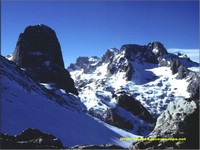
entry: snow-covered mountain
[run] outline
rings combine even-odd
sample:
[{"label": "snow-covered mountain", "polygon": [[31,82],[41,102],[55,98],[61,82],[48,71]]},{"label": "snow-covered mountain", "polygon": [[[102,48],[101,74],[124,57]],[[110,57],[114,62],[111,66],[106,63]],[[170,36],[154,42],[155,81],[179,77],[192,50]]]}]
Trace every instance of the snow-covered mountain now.
[{"label": "snow-covered mountain", "polygon": [[[50,47],[53,42],[55,47],[56,38],[55,34],[49,27],[42,25],[38,25],[36,26],[30,26],[25,29],[24,33],[21,33],[15,51],[10,59],[10,61],[3,57],[0,57],[1,93],[2,106],[1,115],[1,133],[12,135],[18,134],[28,128],[35,128],[45,133],[49,133],[59,138],[65,147],[69,147],[77,145],[104,144],[113,144],[125,147],[129,147],[132,141],[120,141],[120,137],[139,137],[126,131],[103,122],[100,120],[91,116],[86,112],[86,108],[77,95],[76,90],[73,86],[73,81],[70,77],[68,71],[63,68],[63,62],[61,53],[56,53],[59,51],[59,45],[57,50]],[[40,40],[33,38],[35,37],[40,37]],[[51,43],[49,47],[48,43],[49,39]]]},{"label": "snow-covered mountain", "polygon": [[12,135],[18,134],[25,129],[30,128],[35,128],[47,133],[51,133],[61,140],[64,145],[69,147],[77,145],[100,144],[114,144],[123,146],[127,147],[130,145],[130,141],[128,142],[120,141],[120,137],[137,137],[137,136],[117,128],[111,126],[98,120],[93,118],[85,112],[85,106],[81,103],[79,98],[72,94],[53,93],[53,92],[36,83],[30,78],[18,67],[13,63],[0,56],[1,78],[1,97],[2,101],[1,108],[2,106],[1,115],[1,132],[6,133]]},{"label": "snow-covered mountain", "polygon": [[[35,143],[32,140],[42,141],[45,136],[49,137],[50,146],[54,140],[58,142],[60,146],[76,148],[100,148],[117,147],[108,144],[118,145],[126,148],[130,146],[132,149],[137,148],[145,148],[154,147],[161,148],[158,144],[166,148],[170,146],[162,143],[145,143],[136,143],[136,146],[132,145],[133,141],[121,141],[120,137],[131,138],[149,136],[157,137],[162,136],[169,136],[171,132],[177,135],[185,135],[189,140],[193,140],[191,136],[197,128],[196,121],[199,99],[199,92],[200,76],[198,72],[195,72],[199,66],[198,62],[193,62],[187,55],[174,52],[170,54],[160,42],[153,42],[143,46],[132,44],[123,45],[120,50],[114,48],[108,49],[102,57],[79,57],[75,64],[71,64],[66,70],[64,67],[64,63],[59,42],[55,33],[52,29],[44,25],[28,26],[24,32],[20,34],[15,50],[8,58],[0,57],[1,95],[2,102],[1,121],[1,133],[3,133],[5,149],[10,137],[15,144],[23,144],[23,142],[30,142]],[[20,141],[20,137],[25,134],[29,134],[37,132],[39,137],[42,134],[43,138],[32,139]],[[178,128],[184,123],[189,128]],[[190,143],[185,143],[189,148],[192,147]],[[16,136],[9,136],[5,134],[14,135],[19,134]],[[184,147],[184,143],[177,145]],[[165,132],[165,127],[169,130]],[[62,143],[57,139],[55,137],[59,138]]]},{"label": "snow-covered mountain", "polygon": [[[153,120],[159,116],[167,107],[170,102],[181,97],[189,98],[191,94],[188,91],[188,86],[191,81],[192,74],[197,74],[187,69],[193,67],[198,68],[199,64],[190,60],[190,58],[185,55],[180,53],[176,55],[168,52],[160,42],[153,42],[143,46],[137,45],[135,44],[123,45],[120,50],[115,48],[109,49],[106,52],[101,58],[95,56],[90,58],[88,57],[79,57],[75,64],[71,64],[68,68],[78,90],[81,101],[85,104],[89,113],[94,116],[106,122],[119,127],[124,128],[130,132],[136,134],[143,135],[147,134],[152,130]],[[110,119],[113,114],[118,116],[123,119],[119,120],[125,124],[128,120],[129,126],[125,126],[117,124],[118,120]],[[141,104],[142,109],[138,110]],[[142,116],[138,114],[145,114]]]}]

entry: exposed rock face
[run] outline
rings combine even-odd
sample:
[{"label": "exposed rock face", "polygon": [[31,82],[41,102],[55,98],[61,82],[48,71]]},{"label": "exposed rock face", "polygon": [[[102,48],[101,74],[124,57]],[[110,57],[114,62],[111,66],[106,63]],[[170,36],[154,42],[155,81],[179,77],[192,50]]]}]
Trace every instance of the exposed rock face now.
[{"label": "exposed rock face", "polygon": [[179,68],[181,64],[180,65],[180,60],[176,59],[174,60],[172,60],[170,64],[170,68],[172,72],[173,75],[177,73],[178,72],[178,68]]},{"label": "exposed rock face", "polygon": [[156,64],[158,63],[158,57],[169,53],[167,51],[164,47],[160,42],[152,42],[147,45],[143,46],[134,44],[123,45],[121,48],[122,51],[125,51],[125,55],[128,59],[133,61],[136,60],[140,61],[141,62],[146,62]]},{"label": "exposed rock face", "polygon": [[76,70],[83,69],[83,72],[86,73],[86,74],[91,72],[95,70],[96,69],[94,65],[92,65],[101,59],[95,56],[94,56],[90,58],[88,57],[78,57],[75,64],[70,64],[70,67],[69,65],[68,70]]},{"label": "exposed rock face", "polygon": [[63,145],[61,141],[53,135],[44,133],[37,129],[28,128],[18,135],[16,136],[12,136],[5,134],[1,134],[1,148],[4,149],[59,149],[63,148]]},{"label": "exposed rock face", "polygon": [[14,52],[13,59],[14,62],[21,67],[37,67],[39,66],[46,61],[48,61],[54,64],[56,64],[62,67],[64,67],[64,66],[61,49],[60,44],[58,40],[55,32],[50,28],[44,25],[38,25],[34,26],[28,26],[23,33],[20,34],[16,47]]},{"label": "exposed rock face", "polygon": [[[107,50],[101,58],[87,57],[79,57],[74,65],[72,63],[68,69],[71,73],[79,90],[79,94],[82,99],[82,102],[88,107],[88,111],[91,115],[100,119],[107,123],[124,129],[131,130],[130,132],[137,134],[144,135],[139,133],[137,129],[137,122],[145,131],[144,126],[149,127],[148,124],[154,125],[155,121],[152,117],[153,114],[156,117],[165,110],[169,102],[174,100],[177,94],[183,95],[178,92],[176,93],[177,88],[171,88],[171,76],[164,74],[164,67],[157,70],[163,70],[163,74],[157,76],[157,71],[149,70],[161,66],[171,67],[173,74],[176,74],[176,78],[181,79],[187,77],[189,71],[185,68],[198,66],[198,63],[193,62],[183,55],[177,55],[168,53],[164,46],[159,42],[153,42],[146,45],[128,44],[123,45],[120,50],[112,48]],[[141,124],[134,120],[139,120],[144,123],[149,122],[146,124]],[[141,92],[139,87],[140,85],[145,93]],[[168,67],[165,71],[169,69]],[[96,102],[92,104],[91,102]]]},{"label": "exposed rock face", "polygon": [[34,26],[28,26],[23,33],[20,34],[13,56],[12,61],[16,63],[19,66],[26,69],[26,72],[37,82],[49,83],[47,82],[55,83],[58,88],[61,88],[66,90],[66,92],[70,92],[75,94],[78,95],[78,93],[74,86],[74,82],[70,76],[69,72],[64,68],[64,66],[61,49],[60,44],[54,31],[50,28],[44,25],[38,25]]},{"label": "exposed rock face", "polygon": [[125,52],[125,57],[130,60],[133,61],[137,61],[141,63],[145,62],[157,64],[157,59],[155,55],[152,51],[147,48],[147,46],[142,46],[134,44],[130,44],[126,45],[123,45],[120,50]]},{"label": "exposed rock face", "polygon": [[150,43],[147,45],[148,49],[152,51],[156,56],[158,59],[158,57],[169,53],[167,51],[165,48],[162,43],[158,42],[153,42],[151,43]]},{"label": "exposed rock face", "polygon": [[198,100],[200,99],[200,94],[199,96],[200,90],[200,76],[196,73],[194,74],[193,74],[190,82],[187,89],[190,94],[191,92],[191,98]]},{"label": "exposed rock face", "polygon": [[199,149],[199,119],[198,121],[199,115],[199,108],[198,101],[195,101],[191,99],[185,99],[181,98],[177,100],[174,100],[176,101],[170,103],[167,109],[161,114],[157,120],[157,122],[155,128],[152,132],[148,137],[159,138],[157,137],[166,138],[172,138],[170,137],[179,138],[186,138],[186,140],[180,141],[182,140],[174,141],[146,141],[138,142],[132,145],[131,149],[167,149],[165,148],[172,149]]},{"label": "exposed rock face", "polygon": [[[93,116],[95,116],[95,117],[100,119],[109,124],[113,125],[122,129],[128,130],[132,130],[133,129],[133,125],[130,123],[132,122],[130,122],[124,118],[120,116],[121,115],[117,113],[117,108],[109,109],[106,111],[104,111],[100,109],[95,109],[91,108],[88,112]],[[104,117],[102,117],[102,112],[104,115]]]},{"label": "exposed rock face", "polygon": [[[101,60],[103,63],[107,63],[113,60],[115,53],[117,50],[113,48],[113,50],[108,49],[104,55],[102,56],[102,60]],[[115,51],[114,52],[114,50],[115,50]]]},{"label": "exposed rock face", "polygon": [[117,63],[114,61],[115,62],[110,62],[108,65],[107,69],[107,73],[108,77],[118,73],[119,72],[125,72],[125,76],[127,81],[130,81],[132,78],[133,73],[134,75],[134,69],[131,64],[127,61],[125,61],[122,63]]},{"label": "exposed rock face", "polygon": [[133,73],[134,75],[134,69],[133,67],[129,62],[127,57],[124,57],[116,58],[116,53],[118,53],[120,52],[116,49],[111,49],[113,50],[108,49],[106,53],[102,56],[101,63],[108,63],[107,70],[107,76],[109,77],[120,72],[125,72],[125,77],[127,81],[130,81],[132,78]]},{"label": "exposed rock face", "polygon": [[176,78],[178,79],[182,79],[186,77],[189,73],[188,69],[184,66],[182,65],[180,65],[178,69],[178,74]]},{"label": "exposed rock face", "polygon": [[133,114],[134,115],[136,115],[140,117],[140,118],[149,122],[152,122],[153,124],[154,120],[154,119],[148,111],[140,102],[136,100],[132,97],[128,95],[119,95],[121,96],[117,97],[117,104]]},{"label": "exposed rock face", "polygon": [[108,120],[107,122],[111,124],[112,125],[113,125],[122,129],[129,130],[131,130],[135,127],[131,124],[132,123],[126,120],[126,119],[122,117],[117,113],[117,109],[116,108],[108,110],[110,112],[108,112],[110,117],[106,119]]},{"label": "exposed rock face", "polygon": [[187,68],[182,64],[181,64],[179,59],[172,59],[174,60],[170,61],[170,68],[171,70],[173,75],[177,73],[178,73],[176,78],[178,79],[182,79],[186,77],[187,76],[189,72]]}]

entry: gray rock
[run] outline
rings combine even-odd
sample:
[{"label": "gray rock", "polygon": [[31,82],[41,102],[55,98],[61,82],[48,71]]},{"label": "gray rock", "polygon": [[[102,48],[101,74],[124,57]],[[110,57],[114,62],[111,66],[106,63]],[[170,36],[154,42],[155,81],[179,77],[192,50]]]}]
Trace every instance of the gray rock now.
[{"label": "gray rock", "polygon": [[165,141],[160,140],[154,141],[143,141],[134,143],[130,148],[131,149],[199,149],[199,119],[198,121],[199,115],[199,106],[197,102],[191,99],[185,99],[181,98],[179,99],[174,101],[170,103],[165,111],[158,117],[155,128],[154,129],[147,137],[152,138],[186,138],[186,140],[170,141],[171,140]]},{"label": "gray rock", "polygon": [[126,57],[121,58],[119,60],[117,59],[111,59],[107,67],[107,76],[109,77],[113,75],[118,73],[119,72],[125,72],[125,76],[127,81],[131,81],[132,77],[134,73],[135,72],[133,67]]},{"label": "gray rock", "polygon": [[178,67],[178,74],[176,78],[177,79],[182,79],[186,77],[189,73],[189,71],[185,66],[181,65]]},{"label": "gray rock", "polygon": [[176,78],[178,79],[182,79],[186,77],[188,75],[189,71],[183,64],[182,65],[179,59],[174,59],[170,61],[170,68],[171,70],[173,75],[177,73],[177,77]]},{"label": "gray rock", "polygon": [[112,61],[114,54],[115,56],[115,51],[108,49],[104,55],[102,56],[101,60],[103,63],[107,63],[111,61]]},{"label": "gray rock", "polygon": [[180,60],[178,59],[173,59],[170,63],[170,68],[172,72],[173,75],[177,73],[178,72],[178,68],[179,68],[181,64],[180,65]]},{"label": "gray rock", "polygon": [[191,78],[190,82],[187,88],[187,90],[190,94],[191,92],[191,98],[194,99],[199,100],[200,99],[199,95],[200,97],[199,92],[200,94],[200,76],[196,73],[194,73]]}]

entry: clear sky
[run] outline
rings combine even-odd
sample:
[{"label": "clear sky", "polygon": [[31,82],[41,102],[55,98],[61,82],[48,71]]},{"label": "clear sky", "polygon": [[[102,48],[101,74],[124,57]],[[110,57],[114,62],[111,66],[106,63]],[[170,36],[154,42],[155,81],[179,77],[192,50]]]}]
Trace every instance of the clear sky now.
[{"label": "clear sky", "polygon": [[56,33],[61,45],[61,46],[66,67],[71,63],[74,63],[78,56],[100,56],[104,54],[107,49],[115,47],[119,49],[124,44],[138,44],[145,45],[153,41],[159,41],[163,43],[166,48],[174,48],[195,49],[199,48],[199,1],[124,1],[60,1],[41,1],[37,0],[31,1],[7,1],[3,0],[1,13],[2,17],[1,27],[1,51],[3,56],[12,53],[14,49],[20,33],[23,32],[26,26],[40,24],[44,24],[52,28]]}]

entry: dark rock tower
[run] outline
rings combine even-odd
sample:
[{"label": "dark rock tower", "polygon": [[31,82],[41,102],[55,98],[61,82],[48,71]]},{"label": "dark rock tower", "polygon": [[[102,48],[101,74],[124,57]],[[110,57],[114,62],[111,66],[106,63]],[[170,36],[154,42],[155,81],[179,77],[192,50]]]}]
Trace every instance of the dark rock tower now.
[{"label": "dark rock tower", "polygon": [[43,25],[37,25],[33,26],[28,26],[23,33],[20,34],[13,56],[12,61],[16,63],[19,66],[25,68],[27,73],[37,82],[49,83],[53,83],[59,88],[65,89],[67,93],[68,92],[78,95],[78,93],[74,85],[74,82],[69,73],[64,67],[63,57],[62,56],[61,47],[56,35],[56,33],[52,29],[47,26]]}]

